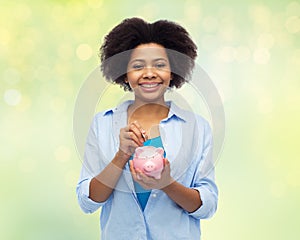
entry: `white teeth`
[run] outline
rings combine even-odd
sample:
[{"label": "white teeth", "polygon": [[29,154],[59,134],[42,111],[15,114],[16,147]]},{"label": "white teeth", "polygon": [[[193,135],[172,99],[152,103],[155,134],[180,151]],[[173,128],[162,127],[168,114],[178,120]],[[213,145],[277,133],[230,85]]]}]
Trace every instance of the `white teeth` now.
[{"label": "white teeth", "polygon": [[158,83],[153,83],[155,84],[142,84],[143,87],[148,88],[155,87],[159,85]]}]

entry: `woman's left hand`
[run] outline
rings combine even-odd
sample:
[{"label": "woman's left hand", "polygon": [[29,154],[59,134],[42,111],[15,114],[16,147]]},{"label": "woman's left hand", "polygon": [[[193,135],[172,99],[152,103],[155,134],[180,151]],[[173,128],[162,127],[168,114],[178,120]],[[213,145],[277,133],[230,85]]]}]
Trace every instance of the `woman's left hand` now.
[{"label": "woman's left hand", "polygon": [[145,175],[141,170],[137,169],[134,168],[132,160],[130,162],[130,169],[133,179],[143,187],[143,188],[148,190],[153,189],[162,189],[172,183],[174,180],[170,175],[170,164],[169,162],[165,157],[164,162],[164,168],[162,171],[161,177],[160,179],[156,179],[152,177]]}]

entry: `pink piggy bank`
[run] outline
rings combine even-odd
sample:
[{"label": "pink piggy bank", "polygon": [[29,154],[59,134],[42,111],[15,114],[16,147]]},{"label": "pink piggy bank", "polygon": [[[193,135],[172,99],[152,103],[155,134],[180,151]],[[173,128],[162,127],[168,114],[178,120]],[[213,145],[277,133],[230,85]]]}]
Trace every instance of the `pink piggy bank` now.
[{"label": "pink piggy bank", "polygon": [[161,147],[157,148],[152,146],[142,146],[144,147],[140,147],[136,148],[133,158],[133,165],[135,169],[138,169],[148,176],[154,177],[156,179],[160,179],[162,170],[163,170],[164,166],[164,151]]}]

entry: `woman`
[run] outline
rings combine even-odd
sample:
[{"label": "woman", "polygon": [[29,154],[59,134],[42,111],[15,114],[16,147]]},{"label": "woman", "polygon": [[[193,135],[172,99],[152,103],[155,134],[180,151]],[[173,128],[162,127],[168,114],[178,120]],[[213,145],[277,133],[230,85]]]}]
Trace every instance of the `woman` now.
[{"label": "woman", "polygon": [[[152,23],[148,23],[138,18],[125,19],[105,37],[105,41],[100,50],[102,63],[101,69],[106,79],[120,85],[126,90],[133,91],[135,99],[124,102],[117,107],[97,114],[92,123],[88,136],[85,151],[85,156],[81,174],[77,187],[77,194],[79,203],[84,212],[91,213],[102,207],[100,220],[101,226],[101,239],[171,239],[200,239],[200,219],[211,217],[215,213],[217,206],[218,193],[214,178],[214,168],[211,157],[212,149],[212,137],[209,125],[202,117],[180,108],[173,103],[165,101],[165,93],[168,88],[179,88],[185,83],[193,68],[196,55],[196,47],[186,30],[178,24],[163,20]],[[131,159],[136,148],[145,145],[150,145],[163,148],[165,153],[164,168],[160,179],[149,177],[139,170],[134,168]],[[180,59],[181,55],[186,56]]]}]

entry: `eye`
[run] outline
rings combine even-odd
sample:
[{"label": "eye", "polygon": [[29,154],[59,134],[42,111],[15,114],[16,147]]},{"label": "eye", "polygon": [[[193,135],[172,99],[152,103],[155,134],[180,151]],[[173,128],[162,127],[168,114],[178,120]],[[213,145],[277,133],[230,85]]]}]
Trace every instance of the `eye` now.
[{"label": "eye", "polygon": [[136,70],[139,70],[143,68],[145,66],[142,64],[135,64],[131,66],[133,67],[132,68]]},{"label": "eye", "polygon": [[157,64],[156,62],[155,67],[159,69],[164,68],[168,65],[167,64],[162,62],[158,63]]}]

